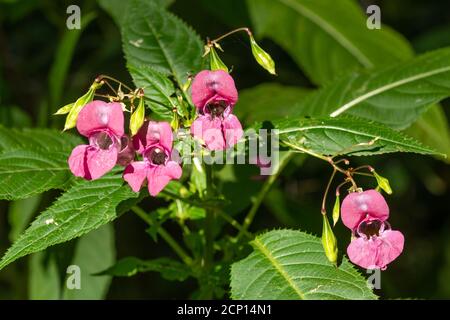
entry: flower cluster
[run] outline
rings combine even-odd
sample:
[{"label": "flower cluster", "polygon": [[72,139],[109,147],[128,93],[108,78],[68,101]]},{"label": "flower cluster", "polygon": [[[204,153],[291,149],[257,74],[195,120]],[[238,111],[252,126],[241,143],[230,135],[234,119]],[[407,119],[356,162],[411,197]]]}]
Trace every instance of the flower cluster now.
[{"label": "flower cluster", "polygon": [[[170,124],[166,122],[145,121],[141,128],[132,139],[124,133],[124,116],[121,104],[116,102],[107,103],[103,101],[95,100],[85,105],[79,113],[76,124],[77,129],[80,134],[88,138],[89,144],[77,146],[72,152],[68,161],[70,169],[74,175],[89,180],[97,179],[113,169],[116,164],[126,167],[122,177],[129,184],[133,191],[138,192],[146,181],[150,195],[155,196],[173,179],[179,179],[183,171],[172,155],[173,135]],[[222,150],[233,146],[242,136],[242,128],[238,118],[231,113],[238,97],[234,81],[228,73],[223,71],[212,71],[204,70],[195,77],[192,84],[192,99],[195,106],[198,110],[198,117],[192,124],[191,131],[194,136],[202,140],[207,148],[211,150]],[[136,160],[136,156],[140,156],[141,160]]]},{"label": "flower cluster", "polygon": [[367,190],[363,192],[355,191],[346,196],[342,203],[341,211],[342,223],[352,231],[352,240],[347,249],[347,253],[350,260],[354,263],[366,269],[386,269],[387,265],[398,257],[403,250],[404,244],[404,236],[400,231],[392,230],[387,220],[389,217],[389,208],[383,196],[375,190]]}]

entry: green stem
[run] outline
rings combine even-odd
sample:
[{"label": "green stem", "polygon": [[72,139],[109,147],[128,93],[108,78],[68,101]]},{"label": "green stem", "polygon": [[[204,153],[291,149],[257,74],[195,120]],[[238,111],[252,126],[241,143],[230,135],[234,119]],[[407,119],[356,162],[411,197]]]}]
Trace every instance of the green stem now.
[{"label": "green stem", "polygon": [[[214,254],[214,229],[215,211],[213,208],[209,208],[206,210],[205,227],[205,269],[208,270],[213,266]],[[214,188],[212,180],[213,178],[212,165],[208,165],[210,166],[205,166],[206,173],[207,187],[207,198],[211,198],[214,193],[213,187]]]},{"label": "green stem", "polygon": [[293,156],[293,153],[289,152],[281,161],[275,173],[268,178],[265,182],[262,188],[258,194],[253,204],[243,222],[242,229],[238,234],[238,238],[241,238],[248,229],[252,222],[264,198],[287,164]]},{"label": "green stem", "polygon": [[251,233],[244,229],[242,225],[234,219],[224,212],[220,210],[217,211],[218,216],[225,220],[227,222],[232,226],[238,230],[238,231],[243,232],[244,235],[250,239],[254,238],[253,237],[253,235]]},{"label": "green stem", "polygon": [[[188,265],[192,265],[192,260],[190,256],[186,252],[168,232],[161,226],[158,226],[158,233],[166,242],[176,253],[180,257],[182,261]],[[134,213],[151,226],[155,225],[155,224],[151,217],[141,208],[137,206],[133,206],[131,209]]]}]

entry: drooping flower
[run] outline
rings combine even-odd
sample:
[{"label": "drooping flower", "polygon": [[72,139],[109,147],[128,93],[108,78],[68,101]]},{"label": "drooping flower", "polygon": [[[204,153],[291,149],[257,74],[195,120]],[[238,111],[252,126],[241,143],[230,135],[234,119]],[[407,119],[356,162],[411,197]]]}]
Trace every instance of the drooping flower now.
[{"label": "drooping flower", "polygon": [[98,100],[94,100],[83,107],[78,116],[77,121],[77,129],[79,133],[89,139],[89,145],[80,145],[74,148],[68,160],[70,169],[75,176],[82,177],[88,180],[93,180],[99,178],[108,172],[116,165],[121,147],[121,138],[124,134],[124,119],[122,107],[119,103],[108,103]]},{"label": "drooping flower", "polygon": [[173,137],[171,128],[169,123],[165,122],[160,122],[146,121],[137,134],[133,139],[133,144],[138,153],[142,155],[143,161],[133,161],[126,167],[123,175],[125,182],[126,180],[134,192],[138,192],[141,188],[145,180],[147,180],[148,188],[150,195],[155,196],[173,179],[180,179],[182,170],[179,164],[173,160],[171,156],[172,152]]},{"label": "drooping flower", "polygon": [[352,230],[353,235],[352,240],[347,249],[347,253],[350,260],[354,263],[366,269],[386,269],[387,265],[398,257],[403,250],[404,244],[404,236],[400,231],[392,230],[387,220],[389,216],[389,208],[383,196],[375,190],[366,190],[368,191],[351,193],[343,200],[341,208],[341,215],[343,223]]},{"label": "drooping flower", "polygon": [[241,124],[236,116],[232,114],[233,108],[238,99],[238,95],[233,78],[226,72],[222,70],[210,71],[206,69],[197,74],[192,83],[192,99],[194,104],[198,110],[199,114],[198,118],[194,121],[191,127],[191,133],[196,137],[204,141],[208,149],[213,150],[221,150],[229,148],[235,145],[242,136],[243,132]]}]

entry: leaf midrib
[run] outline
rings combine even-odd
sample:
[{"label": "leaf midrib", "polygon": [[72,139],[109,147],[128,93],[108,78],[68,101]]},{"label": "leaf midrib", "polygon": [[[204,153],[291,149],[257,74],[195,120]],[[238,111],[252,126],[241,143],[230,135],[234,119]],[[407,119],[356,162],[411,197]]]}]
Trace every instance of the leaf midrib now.
[{"label": "leaf midrib", "polygon": [[269,261],[274,267],[279,274],[285,279],[288,284],[302,300],[305,300],[305,295],[296,284],[283,267],[276,259],[260,240],[261,239],[257,238],[253,241],[254,246],[261,251],[261,252]]},{"label": "leaf midrib", "polygon": [[326,21],[312,11],[307,8],[301,4],[292,0],[277,0],[281,3],[297,12],[314,23],[333,38],[343,47],[359,61],[365,68],[371,68],[374,66],[368,57],[347,38],[340,32]]},{"label": "leaf midrib", "polygon": [[381,136],[348,129],[340,127],[328,125],[317,125],[313,126],[310,126],[298,128],[279,130],[279,134],[283,134],[300,131],[305,131],[313,129],[327,129],[341,131],[354,134],[365,136],[372,138],[377,138],[377,137],[381,140],[406,147],[413,148],[417,150],[421,150],[427,153],[435,153],[434,151],[424,148],[415,144],[408,144],[389,139]]},{"label": "leaf midrib", "polygon": [[349,109],[365,100],[366,100],[376,95],[380,94],[384,92],[411,82],[418,80],[441,73],[450,71],[450,67],[443,67],[445,68],[440,68],[430,71],[422,73],[417,74],[413,76],[398,80],[392,83],[379,87],[364,94],[358,97],[353,99],[340,107],[329,115],[332,117],[336,117]]}]

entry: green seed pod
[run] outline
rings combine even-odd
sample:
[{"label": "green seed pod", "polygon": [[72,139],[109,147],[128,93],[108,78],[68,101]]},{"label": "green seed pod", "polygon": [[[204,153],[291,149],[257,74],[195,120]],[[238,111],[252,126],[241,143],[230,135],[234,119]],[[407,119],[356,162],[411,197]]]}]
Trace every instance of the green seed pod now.
[{"label": "green seed pod", "polygon": [[130,123],[129,128],[130,126],[131,135],[134,136],[139,130],[142,126],[144,122],[145,118],[145,111],[144,96],[140,97],[140,98],[138,106],[131,116],[130,119]]},{"label": "green seed pod", "polygon": [[377,174],[375,170],[372,171],[377,181],[379,187],[383,190],[389,195],[393,193],[392,188],[391,190],[390,184],[388,179]]},{"label": "green seed pod", "polygon": [[211,47],[210,50],[209,54],[210,60],[210,68],[212,71],[219,70],[223,70],[227,72],[228,72],[228,69],[224,62],[221,60],[219,56],[214,47]]},{"label": "green seed pod", "polygon": [[78,116],[79,113],[84,106],[88,103],[92,101],[94,97],[95,91],[103,85],[103,82],[99,82],[95,81],[91,86],[86,94],[77,99],[70,110],[65,122],[64,131],[75,127]]},{"label": "green seed pod", "polygon": [[252,52],[255,59],[260,65],[270,73],[274,75],[276,75],[275,67],[275,63],[269,54],[262,49],[257,43],[254,38],[250,33],[250,39]]},{"label": "green seed pod", "polygon": [[62,115],[66,114],[70,112],[74,104],[75,103],[72,103],[68,104],[62,107],[55,112],[54,115]]},{"label": "green seed pod", "polygon": [[333,212],[332,216],[333,220],[333,227],[335,226],[339,219],[340,215],[340,196],[338,195],[336,195],[336,198],[335,203],[333,208]]},{"label": "green seed pod", "polygon": [[335,265],[337,264],[337,257],[338,253],[337,244],[337,240],[334,234],[327,218],[326,215],[322,215],[323,217],[323,222],[322,241],[323,247],[326,255],[329,261]]}]

